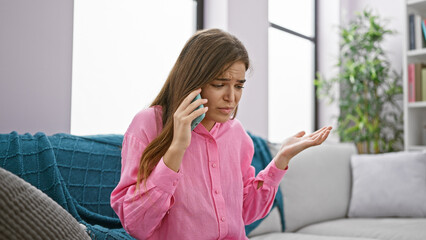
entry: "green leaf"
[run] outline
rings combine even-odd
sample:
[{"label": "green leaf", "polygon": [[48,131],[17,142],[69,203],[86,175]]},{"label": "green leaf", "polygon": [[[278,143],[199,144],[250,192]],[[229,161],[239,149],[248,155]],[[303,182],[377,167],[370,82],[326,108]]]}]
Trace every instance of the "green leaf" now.
[{"label": "green leaf", "polygon": [[[403,91],[402,84],[402,73],[391,69],[390,61],[381,45],[386,36],[396,33],[393,29],[388,29],[379,16],[369,9],[364,9],[363,11],[355,14],[355,18],[345,26],[339,26],[340,40],[340,53],[334,66],[340,70],[336,77],[328,79],[322,78],[318,72],[314,83],[317,88],[316,94],[334,101],[339,100],[340,114],[337,119],[338,123],[337,131],[342,141],[351,141],[355,143],[367,142],[373,153],[400,150],[403,145],[403,116],[401,104]],[[340,89],[338,98],[329,91],[333,89]]]}]

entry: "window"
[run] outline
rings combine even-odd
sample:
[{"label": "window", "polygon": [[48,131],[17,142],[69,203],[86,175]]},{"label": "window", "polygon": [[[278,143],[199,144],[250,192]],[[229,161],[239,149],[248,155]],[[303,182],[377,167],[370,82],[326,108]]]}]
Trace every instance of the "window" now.
[{"label": "window", "polygon": [[269,141],[279,142],[283,140],[281,136],[291,136],[302,130],[308,133],[313,131],[315,122],[315,104],[314,91],[315,61],[315,8],[316,0],[311,0],[289,1],[273,0],[269,0],[269,19],[270,23],[269,32],[269,112],[268,120],[269,118]]},{"label": "window", "polygon": [[161,88],[186,41],[196,30],[196,0],[163,0],[151,1],[129,0],[125,1],[115,0],[75,0],[74,5],[73,75],[72,85],[71,133],[78,135],[109,133],[124,134],[134,115],[152,102]]}]

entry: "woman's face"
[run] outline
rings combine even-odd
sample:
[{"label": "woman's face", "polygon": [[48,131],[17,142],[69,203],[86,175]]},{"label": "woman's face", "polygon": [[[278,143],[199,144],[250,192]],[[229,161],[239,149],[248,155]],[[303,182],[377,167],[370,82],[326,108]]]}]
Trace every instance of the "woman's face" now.
[{"label": "woman's face", "polygon": [[205,117],[201,123],[209,132],[216,122],[223,123],[230,119],[231,116],[238,104],[242,95],[245,78],[245,74],[246,70],[243,62],[236,62],[227,69],[221,76],[204,86],[201,93],[202,98],[209,99],[206,105],[208,109]]}]

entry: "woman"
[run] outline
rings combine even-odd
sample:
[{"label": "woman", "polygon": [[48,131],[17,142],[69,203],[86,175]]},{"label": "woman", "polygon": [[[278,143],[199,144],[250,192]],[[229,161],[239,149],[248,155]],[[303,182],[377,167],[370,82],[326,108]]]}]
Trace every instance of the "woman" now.
[{"label": "woman", "polygon": [[[169,75],[161,91],[148,109],[143,110],[136,115],[125,134],[122,151],[122,169],[120,182],[111,195],[111,204],[127,232],[138,239],[246,239],[244,226],[267,215],[270,209],[280,181],[291,158],[304,149],[323,143],[332,128],[323,128],[308,136],[301,132],[288,139],[268,166],[255,177],[255,169],[250,165],[254,152],[253,144],[239,121],[235,118],[245,82],[245,73],[249,67],[249,59],[246,49],[240,41],[230,34],[218,29],[211,29],[198,32],[188,40]],[[206,118],[191,132],[191,121],[204,113]],[[192,101],[200,93],[201,99]]]}]

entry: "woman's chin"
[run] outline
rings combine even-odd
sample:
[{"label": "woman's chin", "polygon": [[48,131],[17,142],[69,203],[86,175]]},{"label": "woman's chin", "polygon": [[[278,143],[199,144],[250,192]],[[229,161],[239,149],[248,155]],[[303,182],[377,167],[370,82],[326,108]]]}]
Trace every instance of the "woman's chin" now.
[{"label": "woman's chin", "polygon": [[219,117],[215,119],[215,122],[222,123],[224,123],[228,121],[229,119],[230,121],[231,116],[225,116],[223,117]]},{"label": "woman's chin", "polygon": [[220,123],[224,123],[231,119],[232,114],[225,114],[221,112],[207,112],[206,116],[206,120],[211,121],[217,122]]}]

